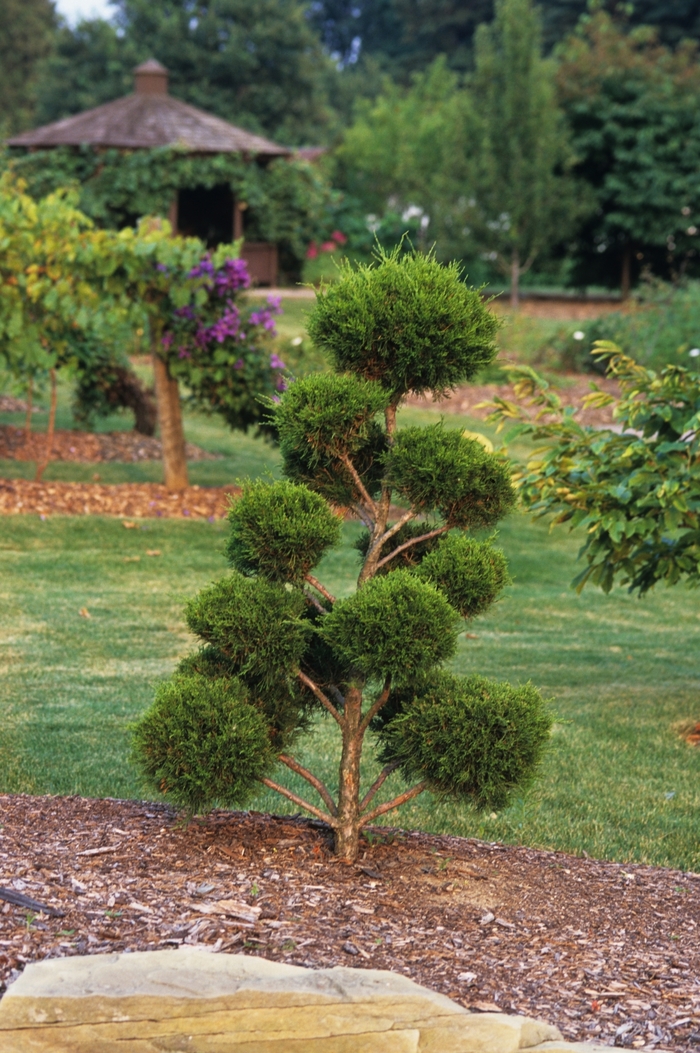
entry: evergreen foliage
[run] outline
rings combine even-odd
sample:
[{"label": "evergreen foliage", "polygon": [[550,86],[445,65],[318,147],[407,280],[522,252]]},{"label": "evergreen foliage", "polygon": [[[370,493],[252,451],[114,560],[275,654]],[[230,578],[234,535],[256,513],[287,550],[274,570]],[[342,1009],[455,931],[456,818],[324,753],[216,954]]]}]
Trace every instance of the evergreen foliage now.
[{"label": "evergreen foliage", "polygon": [[41,63],[50,52],[56,25],[56,14],[52,0],[4,0],[0,6],[0,115],[0,130],[5,134],[11,134],[21,131],[30,126],[34,118],[37,99],[37,85]]},{"label": "evergreen foliage", "polygon": [[186,621],[192,632],[224,654],[238,671],[263,683],[291,674],[300,661],[304,648],[306,633],[301,618],[304,608],[303,595],[298,591],[288,591],[282,585],[270,583],[261,578],[250,579],[235,571],[229,576],[201,591],[186,607]]},{"label": "evergreen foliage", "polygon": [[486,528],[492,526],[513,508],[514,498],[508,465],[489,454],[478,440],[468,438],[455,431],[447,431],[440,424],[422,428],[407,428],[399,432],[385,459],[387,478],[398,493],[423,514],[438,511],[449,526],[470,529]]},{"label": "evergreen foliage", "polygon": [[491,606],[502,590],[510,581],[505,558],[502,551],[494,548],[491,540],[482,541],[456,533],[450,533],[441,538],[434,549],[425,555],[418,569],[419,576],[435,584],[445,595],[453,607],[465,618],[473,618],[483,613]]},{"label": "evergreen foliage", "polygon": [[370,380],[377,380],[396,399],[408,393],[443,392],[459,383],[471,379],[495,357],[494,338],[498,321],[482,307],[479,292],[461,283],[459,265],[441,266],[432,254],[401,253],[398,247],[388,254],[379,249],[377,265],[344,266],[343,279],[323,292],[309,321],[309,336],[328,353],[339,371],[351,371]]},{"label": "evergreen foliage", "polygon": [[[397,430],[396,408],[409,391],[460,383],[493,354],[495,323],[476,291],[464,288],[457,268],[440,266],[431,256],[379,254],[372,266],[345,270],[338,284],[319,292],[311,326],[334,344],[339,372],[294,381],[270,410],[283,452],[286,481],[248,483],[231,510],[228,555],[235,571],[204,590],[186,606],[187,626],[208,646],[182,663],[168,692],[158,696],[158,734],[148,714],[137,733],[136,755],[151,786],[180,801],[194,802],[190,776],[183,770],[181,791],[173,790],[178,771],[163,779],[151,753],[161,757],[161,737],[178,758],[189,742],[189,717],[182,716],[193,695],[178,682],[238,683],[248,708],[265,718],[269,747],[277,761],[305,779],[321,799],[318,806],[263,774],[262,781],[332,827],[339,856],[356,859],[361,828],[429,787],[484,806],[500,806],[531,781],[547,740],[551,720],[537,691],[450,676],[443,669],[455,652],[460,619],[484,612],[509,580],[504,557],[491,543],[466,536],[465,530],[491,525],[513,506],[508,464],[475,441],[439,428]],[[339,518],[330,501],[348,505],[368,528],[357,545],[362,558],[356,592],[339,600],[310,572],[338,537]],[[290,753],[312,716],[322,713],[336,722],[343,745],[337,797]],[[378,735],[387,765],[364,795],[360,786],[360,760],[366,734]],[[381,786],[397,768],[421,781],[386,802],[372,803]],[[208,807],[222,796],[216,768],[208,784],[205,764],[197,762],[197,806]],[[402,497],[409,507],[396,518],[391,495]],[[259,746],[257,723],[250,734],[250,753]]]},{"label": "evergreen foliage", "polygon": [[134,748],[151,783],[187,812],[196,813],[215,804],[241,807],[252,794],[259,780],[275,762],[263,714],[248,703],[245,688],[241,681],[195,675],[176,677],[158,688],[155,701],[135,730]]},{"label": "evergreen foliage", "polygon": [[419,580],[407,570],[398,570],[392,574],[374,578],[349,598],[337,601],[329,615],[322,622],[319,630],[326,643],[335,651],[365,680],[378,680],[389,677],[401,683],[452,657],[455,651],[458,626],[458,617],[443,593],[434,585]]},{"label": "evergreen foliage", "polygon": [[272,582],[289,582],[298,585],[321,559],[325,551],[339,540],[340,520],[322,498],[305,487],[286,481],[273,483],[255,482],[248,485],[243,494],[233,505],[229,514],[231,532],[226,551],[230,564],[245,575],[257,574]]},{"label": "evergreen foliage", "polygon": [[386,762],[398,761],[407,779],[425,779],[434,792],[475,801],[478,806],[502,809],[529,782],[539,761],[553,721],[538,691],[530,684],[516,687],[477,676],[462,678],[443,672],[430,681],[406,691],[402,698],[402,710],[380,733]]}]

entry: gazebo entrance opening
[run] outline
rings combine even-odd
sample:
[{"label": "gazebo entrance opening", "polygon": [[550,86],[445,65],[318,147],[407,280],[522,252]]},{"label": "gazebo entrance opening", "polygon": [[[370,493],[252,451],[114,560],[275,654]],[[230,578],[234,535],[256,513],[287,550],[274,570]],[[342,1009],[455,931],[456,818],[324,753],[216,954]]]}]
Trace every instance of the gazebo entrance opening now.
[{"label": "gazebo entrance opening", "polygon": [[233,195],[228,185],[219,185],[212,188],[200,187],[180,190],[178,195],[177,216],[177,229],[180,234],[199,237],[210,248],[215,248],[218,244],[230,242],[234,236],[234,210]]}]

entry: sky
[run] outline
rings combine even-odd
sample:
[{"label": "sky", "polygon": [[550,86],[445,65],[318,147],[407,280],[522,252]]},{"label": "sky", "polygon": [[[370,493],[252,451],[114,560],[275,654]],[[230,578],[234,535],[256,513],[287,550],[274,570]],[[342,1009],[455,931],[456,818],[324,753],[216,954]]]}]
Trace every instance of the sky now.
[{"label": "sky", "polygon": [[82,18],[99,17],[110,17],[113,12],[107,0],[56,0],[56,9],[72,26]]}]

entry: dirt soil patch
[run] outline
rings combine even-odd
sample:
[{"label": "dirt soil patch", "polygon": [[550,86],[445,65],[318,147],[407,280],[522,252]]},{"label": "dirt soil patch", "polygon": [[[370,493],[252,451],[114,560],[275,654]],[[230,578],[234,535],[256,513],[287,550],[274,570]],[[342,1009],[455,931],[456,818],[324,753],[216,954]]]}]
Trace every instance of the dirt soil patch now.
[{"label": "dirt soil patch", "polygon": [[180,492],[170,492],[163,485],[145,483],[112,485],[91,483],[45,482],[40,483],[19,479],[0,479],[0,514],[38,514],[42,517],[55,514],[80,515],[107,515],[123,517],[150,517],[207,519],[212,520],[226,517],[232,495],[240,494],[240,488],[233,486],[223,488],[191,486]]},{"label": "dirt soil patch", "polygon": [[[491,411],[484,408],[477,408],[480,403],[493,400],[496,396],[509,401],[517,401],[511,384],[485,384],[460,386],[449,398],[443,400],[421,397],[408,398],[407,403],[418,408],[436,409],[444,413],[457,413],[466,414],[479,419],[485,419]],[[581,407],[583,398],[591,392],[590,384],[594,381],[599,388],[616,397],[621,394],[617,381],[602,377],[594,377],[590,375],[571,375],[566,378],[567,384],[556,388],[556,392],[561,399],[564,406],[572,406]],[[613,422],[611,406],[598,409],[580,409],[576,419],[579,423],[596,427],[607,427]]]},{"label": "dirt soil patch", "polygon": [[[0,913],[0,982],[8,985],[28,961],[77,954],[176,947],[185,941],[219,952],[243,952],[307,967],[347,965],[395,970],[476,1010],[515,1012],[538,1016],[558,1025],[568,1039],[592,1039],[630,1048],[697,1050],[700,1042],[700,875],[644,866],[616,864],[476,840],[374,829],[357,865],[344,864],[331,856],[328,828],[315,820],[218,811],[184,826],[169,807],[146,802],[1,795],[0,897],[30,897],[38,906],[6,902]],[[38,903],[58,913],[39,912]]]},{"label": "dirt soil patch", "polygon": [[[55,430],[51,458],[55,461],[87,463],[157,461],[162,459],[162,448],[160,440],[132,431],[121,431],[102,433],[94,433],[75,430]],[[46,433],[31,432],[27,438],[24,429],[13,426],[1,426],[0,431],[0,458],[27,461],[43,460],[46,448]],[[186,443],[186,458],[192,461],[213,460],[220,459],[220,455],[211,453],[191,443]]]}]

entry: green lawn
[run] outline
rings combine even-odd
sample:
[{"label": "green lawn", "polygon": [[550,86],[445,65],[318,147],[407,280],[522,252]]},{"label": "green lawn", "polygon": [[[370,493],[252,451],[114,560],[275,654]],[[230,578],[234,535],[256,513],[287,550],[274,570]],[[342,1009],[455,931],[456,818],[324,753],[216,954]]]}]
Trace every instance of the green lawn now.
[{"label": "green lawn", "polygon": [[[589,589],[579,598],[569,589],[579,540],[516,515],[503,526],[500,535],[516,582],[489,616],[468,627],[477,639],[461,636],[455,668],[516,682],[532,679],[553,701],[558,717],[553,745],[533,794],[497,816],[482,816],[423,795],[389,820],[410,827],[555,848],[624,861],[638,860],[700,870],[700,754],[677,736],[677,724],[700,718],[700,681],[697,658],[700,630],[700,594],[680,588],[660,591],[640,602],[619,590],[608,597]],[[183,600],[226,570],[222,554],[225,525],[157,519],[143,522],[138,530],[125,530],[118,519],[25,517],[0,519],[0,791],[139,797],[144,792],[129,762],[128,723],[150,703],[154,685],[192,645],[181,616]],[[191,464],[191,481],[211,486],[279,471],[276,449],[260,440],[228,432],[214,417],[186,414],[187,438],[222,456],[220,460]],[[96,471],[104,482],[160,480],[160,464],[52,464],[46,479],[90,480]],[[333,723],[321,719],[298,755],[333,784],[337,754]],[[357,526],[346,524],[343,547],[328,557],[319,574],[338,595],[351,591],[357,567],[352,542]],[[280,352],[295,353],[308,302],[295,301],[279,340]],[[251,805],[262,810],[289,811],[285,802],[267,791]],[[34,465],[0,461],[0,476],[32,476]],[[72,426],[68,390],[61,388],[58,427]],[[449,414],[445,426],[487,431],[483,424]],[[435,421],[432,410],[403,412],[405,424]],[[101,431],[132,426],[124,414],[100,422]],[[22,415],[0,415],[0,423],[22,423]],[[36,414],[35,429],[45,428],[45,415]],[[305,794],[305,785],[291,777],[288,783]],[[146,556],[146,549],[162,551],[159,557]],[[368,752],[367,777],[375,770]]]},{"label": "green lawn", "polygon": [[[577,544],[565,536],[516,516],[504,525],[501,535],[516,581],[492,614],[469,627],[478,639],[461,638],[456,668],[514,681],[532,679],[553,700],[560,720],[540,782],[530,797],[496,817],[477,817],[468,810],[422,797],[398,813],[403,826],[533,844],[621,860],[639,860],[700,870],[698,838],[700,751],[684,744],[673,729],[678,722],[700,717],[696,655],[700,641],[700,595],[677,587],[639,602],[620,592],[607,597],[592,590],[579,598],[568,588]],[[147,706],[155,684],[192,645],[180,614],[183,599],[226,569],[222,555],[225,525],[161,520],[144,522],[139,531],[125,530],[117,519],[10,517],[0,524],[0,705],[0,791],[137,797],[143,791],[128,761],[128,722]],[[333,723],[322,720],[299,754],[332,783],[337,752]],[[358,527],[348,523],[343,546],[320,570],[325,579],[340,595],[351,590],[356,558],[350,544]],[[284,801],[266,792],[251,805],[262,810],[287,811]],[[161,557],[147,557],[146,549],[160,549]]]}]

